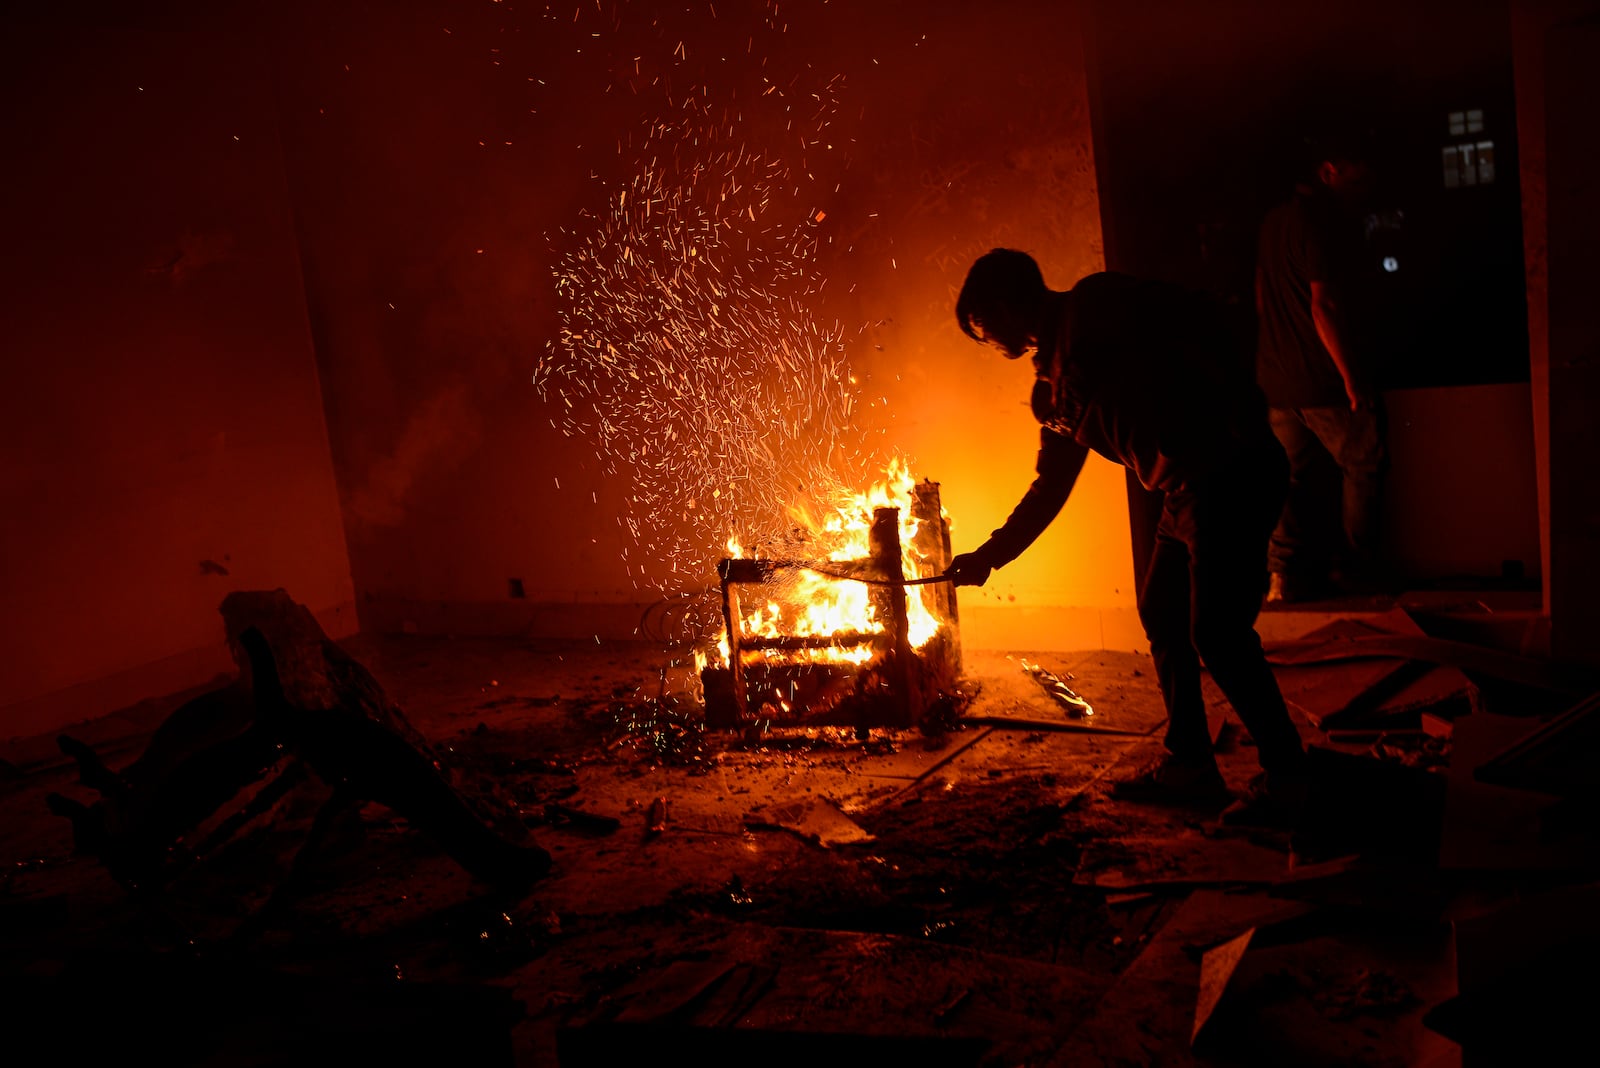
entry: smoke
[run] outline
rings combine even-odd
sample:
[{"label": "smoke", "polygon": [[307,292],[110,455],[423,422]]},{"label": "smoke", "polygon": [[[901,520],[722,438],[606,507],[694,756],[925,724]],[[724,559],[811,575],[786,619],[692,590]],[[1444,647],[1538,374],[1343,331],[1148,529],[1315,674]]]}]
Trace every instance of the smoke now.
[{"label": "smoke", "polygon": [[346,514],[360,526],[393,527],[404,521],[408,501],[417,482],[428,473],[447,471],[466,459],[481,440],[480,420],[466,383],[449,385],[425,401],[409,418],[391,451],[370,466],[365,482],[350,493]]}]

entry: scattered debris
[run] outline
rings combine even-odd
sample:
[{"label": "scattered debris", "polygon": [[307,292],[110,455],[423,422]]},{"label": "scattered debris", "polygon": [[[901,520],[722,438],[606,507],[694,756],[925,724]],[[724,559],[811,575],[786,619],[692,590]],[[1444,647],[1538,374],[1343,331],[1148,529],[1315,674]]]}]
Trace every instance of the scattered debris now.
[{"label": "scattered debris", "polygon": [[1092,725],[1082,721],[1057,721],[1000,715],[978,714],[965,717],[964,722],[970,725],[1035,732],[1092,734],[1132,737],[1146,737],[1154,730],[1132,730]]},{"label": "scattered debris", "polygon": [[1332,988],[1319,989],[1313,992],[1313,1000],[1334,1019],[1347,1020],[1363,1014],[1383,1015],[1398,1012],[1418,1003],[1418,999],[1406,983],[1388,971],[1361,969],[1348,984]]},{"label": "scattered debris", "polygon": [[1447,741],[1453,736],[1453,720],[1445,718],[1432,712],[1424,712],[1420,713],[1420,725],[1422,730],[1430,736],[1443,739]]},{"label": "scattered debris", "polygon": [[522,774],[536,774],[571,777],[576,773],[570,764],[557,763],[543,758],[529,757],[513,759],[507,767],[510,772]]},{"label": "scattered debris", "polygon": [[1418,729],[1329,730],[1325,733],[1330,744],[1367,745],[1366,753],[1373,757],[1427,770],[1443,772],[1448,765],[1451,748],[1448,734],[1440,735]]},{"label": "scattered debris", "polygon": [[735,874],[723,885],[721,892],[725,901],[736,908],[751,908],[755,904],[753,895],[748,891],[739,875]]},{"label": "scattered debris", "polygon": [[1368,751],[1376,758],[1416,768],[1443,773],[1448,767],[1451,750],[1449,740],[1419,732],[1381,733]]},{"label": "scattered debris", "polygon": [[[1446,776],[1447,792],[1443,834],[1437,859],[1444,870],[1509,871],[1591,870],[1594,866],[1592,836],[1584,834],[1556,834],[1548,819],[1558,806],[1557,796],[1485,781],[1480,769],[1507,754],[1527,751],[1521,744],[1540,727],[1526,719],[1479,713],[1454,723],[1452,759]],[[1571,755],[1592,764],[1592,755],[1579,752]],[[1552,776],[1550,788],[1559,788],[1559,781]]]},{"label": "scattered debris", "polygon": [[1388,861],[1368,862],[1355,854],[1308,864],[1297,864],[1287,876],[1272,886],[1269,892],[1274,896],[1343,909],[1385,913],[1422,922],[1430,921],[1439,915],[1445,901],[1445,887],[1431,862],[1401,864]]},{"label": "scattered debris", "polygon": [[1095,1013],[1076,1029],[1056,1054],[1055,1063],[1137,1064],[1184,1063],[1195,1035],[1200,991],[1200,968],[1189,947],[1217,948],[1253,929],[1253,942],[1280,925],[1297,922],[1315,911],[1309,905],[1272,899],[1260,893],[1229,893],[1211,888],[1194,891],[1175,909],[1098,1002]]},{"label": "scattered debris", "polygon": [[936,1010],[934,1017],[935,1022],[942,1026],[947,1024],[957,1011],[971,999],[972,992],[970,987],[963,986],[955,994]]},{"label": "scattered debris", "polygon": [[1253,927],[1241,934],[1207,951],[1202,958],[1198,995],[1190,1041],[1191,1046],[1197,1044],[1205,1025],[1210,1021],[1223,998],[1229,983],[1243,958],[1256,932]]},{"label": "scattered debris", "polygon": [[1090,846],[1083,852],[1073,884],[1127,892],[1153,887],[1174,886],[1270,884],[1282,878],[1288,870],[1287,854],[1255,844],[1243,838],[1209,838],[1191,836],[1179,838],[1114,842]]},{"label": "scattered debris", "polygon": [[917,726],[923,734],[936,737],[961,729],[964,725],[963,716],[972,699],[972,695],[965,690],[956,688],[946,692],[940,692],[929,704]]},{"label": "scattered debris", "polygon": [[1069,733],[1121,733],[1128,736],[1157,732],[1165,726],[1166,714],[1160,691],[1153,678],[1136,678],[1133,674],[1136,665],[1148,666],[1148,658],[1140,654],[1105,652],[1039,659],[1046,668],[1093,710],[1092,716],[1079,715],[1077,707],[1062,702],[1020,664],[1034,665],[1035,661],[1009,654],[975,651],[966,656],[967,669],[979,679],[964,717],[966,724],[994,725],[985,721],[1028,729],[1025,721],[1039,721],[1041,730],[1065,728]]},{"label": "scattered debris", "polygon": [[618,702],[611,705],[612,733],[610,745],[627,743],[666,764],[691,764],[703,762],[706,754],[704,717],[702,707],[673,694],[628,702]]},{"label": "scattered debris", "polygon": [[1036,680],[1050,697],[1063,707],[1071,718],[1087,718],[1094,716],[1094,710],[1088,701],[1081,697],[1056,674],[1038,665],[1024,660],[1019,660],[1022,670]]},{"label": "scattered debris", "polygon": [[298,792],[320,806],[294,862],[294,873],[273,894],[285,894],[340,821],[366,801],[378,801],[433,838],[466,870],[492,884],[523,887],[547,874],[552,858],[526,841],[527,828],[495,784],[456,769],[408,721],[367,670],[326,637],[308,609],[280,590],[230,593],[222,603],[223,622],[241,675],[235,683],[184,704],[163,722],[138,760],[119,773],[106,766],[92,747],[64,735],[58,745],[77,762],[81,783],[102,796],[91,806],[57,793],[47,799],[52,811],[71,820],[78,850],[97,856],[128,891],[147,896],[196,860],[255,827],[270,824],[284,799]]},{"label": "scattered debris", "polygon": [[1592,668],[1540,660],[1481,646],[1432,637],[1378,632],[1368,636],[1342,637],[1331,640],[1303,639],[1299,641],[1274,643],[1267,649],[1268,661],[1275,665],[1321,664],[1375,658],[1395,658],[1421,661],[1468,670],[1480,675],[1551,692],[1578,695],[1594,692],[1600,679]]},{"label": "scattered debris", "polygon": [[1591,798],[1594,793],[1594,766],[1600,751],[1600,691],[1540,726],[1480,765],[1474,775],[1482,782],[1567,797]]},{"label": "scattered debris", "polygon": [[745,818],[746,825],[753,828],[771,828],[785,830],[824,848],[871,841],[875,838],[847,816],[831,801],[818,798],[807,798],[789,802],[761,807],[751,811]]},{"label": "scattered debris", "polygon": [[1222,708],[1216,707],[1216,702],[1206,701],[1206,709],[1208,733],[1211,739],[1214,750],[1220,751],[1225,747],[1223,740],[1225,735],[1230,735],[1234,726],[1228,718]]},{"label": "scattered debris", "polygon": [[553,801],[545,806],[545,822],[553,826],[565,826],[584,833],[602,836],[614,833],[621,827],[621,820],[611,817],[588,812]]},{"label": "scattered debris", "polygon": [[[516,1063],[510,1031],[526,1014],[512,990],[495,985],[418,981],[397,961],[368,976],[317,976],[265,969],[232,956],[102,952],[75,956],[59,973],[0,984],[10,1018],[70,1043],[70,1059],[82,1063],[115,1063],[136,1049],[145,1063],[172,1064],[231,1063],[325,1063],[353,1057],[383,1064],[440,1063],[511,1066]],[[98,1024],[85,1027],[83,1012],[92,1005]],[[182,1006],[182,1019],[174,1019],[174,1007]]]},{"label": "scattered debris", "polygon": [[1400,860],[1433,855],[1442,832],[1446,777],[1404,763],[1312,745],[1306,750],[1312,789],[1296,835],[1296,853],[1329,857],[1358,852],[1370,856],[1382,854]]},{"label": "scattered debris", "polygon": [[[698,940],[692,953],[673,955],[685,963],[676,969],[658,953],[641,962],[611,996],[588,1010],[571,1013],[559,1037],[559,1063],[566,1066],[662,1063],[793,1065],[956,1065],[1045,1063],[1064,1030],[1092,1015],[1105,988],[1104,979],[1076,968],[975,950],[920,936],[738,923]],[[616,1017],[632,1008],[628,1022]]]},{"label": "scattered debris", "polygon": [[896,791],[880,803],[887,805],[914,794],[927,782],[930,777],[953,761],[961,754],[984,740],[994,732],[994,728],[988,728],[977,732],[969,738],[955,745],[939,759],[919,773],[910,783]]},{"label": "scattered debris", "polygon": [[1532,895],[1481,915],[1464,918],[1454,924],[1458,995],[1433,1007],[1423,1019],[1427,1026],[1461,1045],[1464,1064],[1552,1064],[1572,1061],[1572,1052],[1591,1040],[1594,1001],[1600,987],[1592,962],[1600,943],[1600,887],[1590,883]]},{"label": "scattered debris", "polygon": [[[1418,729],[1420,715],[1426,711],[1446,719],[1470,713],[1479,706],[1478,689],[1457,665],[1431,663],[1426,657],[1408,658],[1405,654],[1389,655],[1374,643],[1392,640],[1431,641],[1404,610],[1397,608],[1378,616],[1364,619],[1339,619],[1313,631],[1298,642],[1275,646],[1269,658],[1280,665],[1275,672],[1287,702],[1302,712],[1312,724],[1328,731]],[[1343,657],[1352,648],[1374,650],[1355,660]]]},{"label": "scattered debris", "polygon": [[706,961],[678,960],[671,963],[662,971],[642,977],[616,994],[615,999],[623,1006],[612,1019],[619,1023],[666,1022],[682,1012],[710,988],[725,978],[738,966],[738,962],[729,960],[712,960]]},{"label": "scattered debris", "polygon": [[[1426,970],[1382,953],[1338,956],[1313,942],[1335,942],[1346,930],[1379,931],[1375,943],[1433,922],[1458,886],[1436,877],[1432,852],[1413,846],[1311,867],[1291,863],[1283,851],[1219,832],[1198,831],[1185,817],[1097,803],[1098,792],[1063,820],[1067,781],[1083,801],[1079,778],[1123,762],[1139,745],[1058,733],[1143,733],[1108,730],[1101,723],[1144,727],[1141,702],[1157,693],[1153,679],[1132,687],[1127,668],[1093,673],[1094,718],[1072,716],[1008,663],[983,708],[997,714],[943,738],[875,731],[868,746],[855,741],[848,726],[788,728],[762,735],[759,749],[731,748],[686,770],[653,766],[671,761],[652,737],[661,710],[635,688],[612,702],[614,676],[595,676],[589,722],[521,714],[511,704],[492,714],[472,711],[484,681],[499,674],[499,694],[568,687],[550,676],[540,685],[498,666],[473,671],[464,703],[440,714],[460,750],[436,747],[446,764],[503,776],[526,823],[565,830],[569,871],[556,891],[563,901],[584,893],[571,879],[596,872],[628,879],[625,892],[593,911],[577,909],[557,947],[560,918],[524,912],[498,894],[445,931],[450,969],[505,976],[512,970],[546,1026],[600,1008],[584,1040],[630,1035],[621,1046],[589,1045],[572,1063],[602,1063],[601,1049],[627,1048],[636,1056],[695,1049],[702,1062],[743,1042],[758,1055],[783,1051],[791,1029],[828,1034],[830,1055],[872,1034],[878,1020],[902,1021],[911,1037],[990,1037],[989,1063],[1040,1063],[1091,1048],[1126,1063],[1184,1063],[1190,1042],[1219,1054],[1225,1043],[1250,1040],[1234,1024],[1309,1020],[1311,1030],[1274,1032],[1273,1041],[1324,1052],[1329,1034],[1384,1042],[1415,1022],[1407,1007],[1442,997],[1430,962]],[[1366,855],[1372,834],[1397,846],[1395,826],[1424,823],[1439,776],[1422,773],[1473,733],[1472,718],[1420,712],[1414,729],[1335,727],[1329,738],[1367,748],[1333,763],[1314,753],[1314,832],[1332,826],[1352,833],[1301,852],[1343,848]],[[410,983],[439,972],[413,933],[441,930],[427,919],[464,880],[443,861],[396,872],[394,847],[404,847],[403,822],[374,822],[367,814],[370,857],[382,860],[383,874],[364,884],[398,905],[402,936],[382,935],[382,971]],[[335,907],[364,929],[390,922],[342,873]],[[638,858],[686,887],[662,907],[629,866]],[[884,859],[820,849],[874,838],[840,804],[859,796]],[[615,707],[627,747],[608,756],[591,745]],[[535,743],[533,726],[590,744],[585,756]],[[970,972],[967,946],[1003,947],[1000,968]],[[1078,973],[1081,992],[1059,1002],[1044,967]],[[626,821],[648,840],[579,842],[576,834],[612,835]],[[12,903],[0,916],[8,930],[33,926],[34,915]],[[1061,778],[1006,779],[1012,772],[1053,766]],[[775,827],[820,848],[797,846],[787,836],[743,833],[743,827]],[[649,934],[632,943],[610,921],[640,924]],[[604,973],[575,974],[600,944]],[[987,730],[1015,710],[1022,732]],[[325,916],[322,895],[304,902],[308,921]],[[750,947],[783,935],[782,952],[764,955]],[[1273,923],[1271,907],[1301,909],[1296,919]],[[1016,970],[1016,986],[997,996],[998,976]],[[1063,679],[1080,660],[1047,661]],[[35,892],[45,881],[22,875],[11,881]],[[910,795],[929,798],[924,806],[888,806]],[[1049,809],[1056,818],[1041,832],[1035,812]],[[1223,761],[1236,782],[1247,760]],[[330,790],[304,759],[306,781]],[[270,807],[251,826],[274,826]],[[1212,717],[1213,730],[1225,721],[1226,703]],[[940,1053],[944,1047],[916,1046],[915,1054]]]},{"label": "scattered debris", "polygon": [[668,800],[664,797],[658,797],[651,803],[646,818],[646,837],[658,836],[666,830],[668,815]]}]

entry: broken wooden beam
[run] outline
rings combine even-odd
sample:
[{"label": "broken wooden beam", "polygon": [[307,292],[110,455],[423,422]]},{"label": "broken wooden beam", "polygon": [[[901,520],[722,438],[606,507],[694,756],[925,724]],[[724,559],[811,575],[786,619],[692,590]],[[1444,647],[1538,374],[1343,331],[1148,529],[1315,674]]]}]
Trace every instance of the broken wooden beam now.
[{"label": "broken wooden beam", "polygon": [[1436,638],[1399,635],[1374,635],[1370,637],[1341,638],[1325,641],[1307,640],[1273,643],[1266,647],[1267,660],[1274,665],[1304,665],[1372,658],[1395,658],[1424,661],[1455,667],[1500,680],[1558,693],[1585,694],[1600,689],[1600,678],[1592,669],[1550,662],[1465,643]]}]

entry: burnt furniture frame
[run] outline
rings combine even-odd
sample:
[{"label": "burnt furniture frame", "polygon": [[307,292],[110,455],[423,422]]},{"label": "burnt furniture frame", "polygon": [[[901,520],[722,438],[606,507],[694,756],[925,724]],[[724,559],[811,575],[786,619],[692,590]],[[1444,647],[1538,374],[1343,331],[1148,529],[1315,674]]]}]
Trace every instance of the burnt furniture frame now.
[{"label": "burnt furniture frame", "polygon": [[[960,671],[955,591],[945,583],[933,584],[934,608],[946,627],[921,653],[910,642],[906,585],[936,579],[948,569],[951,553],[948,524],[942,517],[937,484],[926,480],[913,489],[912,516],[919,521],[914,548],[923,562],[920,574],[908,577],[904,571],[898,507],[876,508],[869,532],[869,554],[865,559],[842,561],[728,558],[717,564],[728,645],[726,679],[709,669],[702,677],[706,684],[708,728],[743,727],[769,718],[752,706],[747,655],[833,648],[870,647],[876,652],[867,665],[843,667],[821,663],[797,668],[854,680],[854,691],[845,699],[830,698],[822,721],[867,726],[913,726],[935,697],[954,682]],[[841,581],[869,582],[877,616],[887,622],[882,631],[769,637],[742,633],[740,587],[773,585],[783,572],[800,569],[817,572]]]}]

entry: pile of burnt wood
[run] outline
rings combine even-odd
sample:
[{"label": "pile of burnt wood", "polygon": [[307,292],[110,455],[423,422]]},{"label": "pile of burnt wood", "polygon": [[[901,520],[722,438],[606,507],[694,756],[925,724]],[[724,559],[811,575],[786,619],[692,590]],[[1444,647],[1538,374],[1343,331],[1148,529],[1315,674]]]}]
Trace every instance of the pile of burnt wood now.
[{"label": "pile of burnt wood", "polygon": [[[220,606],[228,641],[240,674],[233,683],[187,702],[163,721],[139,759],[121,771],[112,771],[88,745],[63,735],[59,745],[77,761],[82,784],[100,795],[90,806],[56,793],[48,800],[53,811],[72,820],[77,850],[96,856],[124,888],[148,900],[204,858],[247,839],[288,807],[314,805],[314,817],[269,905],[280,909],[337,824],[367,802],[378,802],[430,837],[472,876],[501,890],[523,890],[549,871],[551,856],[528,840],[528,830],[513,805],[492,783],[454,767],[413,727],[368,671],[325,635],[308,609],[280,590],[232,593]],[[275,909],[263,906],[255,920],[258,928]]]}]

